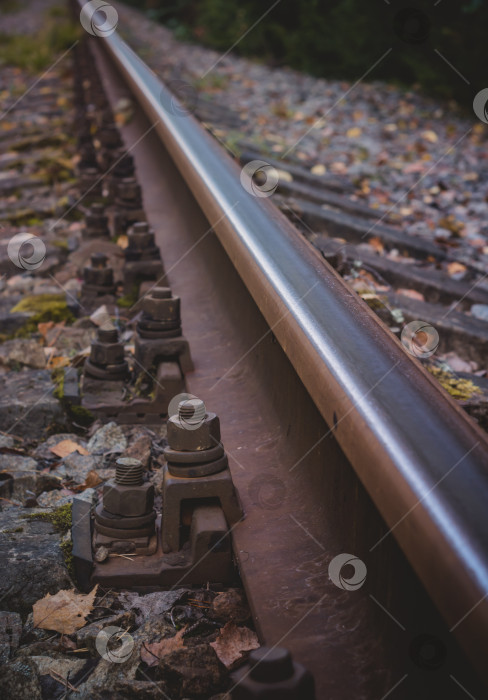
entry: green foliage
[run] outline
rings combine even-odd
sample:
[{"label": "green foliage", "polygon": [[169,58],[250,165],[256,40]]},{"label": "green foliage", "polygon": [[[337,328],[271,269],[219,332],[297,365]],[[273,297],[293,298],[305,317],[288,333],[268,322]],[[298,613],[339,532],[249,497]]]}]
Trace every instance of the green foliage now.
[{"label": "green foliage", "polygon": [[72,523],[72,504],[67,504],[48,512],[35,512],[21,516],[27,519],[40,520],[49,522],[54,526],[55,530],[61,534],[64,534],[70,530]]},{"label": "green foliage", "polygon": [[15,35],[0,34],[0,62],[9,65],[14,65],[33,72],[39,72],[49,67],[56,59],[58,54],[68,49],[81,35],[82,29],[67,18],[66,11],[57,10],[48,13],[35,38],[31,36],[19,34]]},{"label": "green foliage", "polygon": [[[436,5],[430,0],[406,2],[399,0],[368,2],[361,0],[282,0],[263,18],[264,13],[274,4],[272,0],[176,0],[168,4],[158,0],[146,0],[146,7],[151,7],[151,13],[169,26],[184,27],[193,39],[224,52],[235,44],[233,51],[275,64],[285,64],[318,76],[345,79],[355,83],[390,49],[390,53],[367,74],[367,80],[383,79],[406,85],[420,84],[426,91],[457,98],[469,108],[477,91],[486,86],[485,53],[485,28],[488,22],[488,0],[461,0],[455,3],[444,0]],[[418,9],[427,16],[431,28],[426,40],[417,44],[405,41],[398,35],[398,13],[406,7]],[[469,86],[436,51],[442,54],[465,78]]]}]

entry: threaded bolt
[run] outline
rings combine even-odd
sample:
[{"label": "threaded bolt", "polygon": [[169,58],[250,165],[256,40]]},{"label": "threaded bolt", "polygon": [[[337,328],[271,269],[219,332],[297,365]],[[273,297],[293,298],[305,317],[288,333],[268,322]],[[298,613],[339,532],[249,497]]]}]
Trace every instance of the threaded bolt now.
[{"label": "threaded bolt", "polygon": [[142,464],[139,460],[132,458],[119,458],[116,462],[116,470],[115,483],[124,486],[139,486],[143,484],[143,468]]},{"label": "threaded bolt", "polygon": [[278,647],[270,649],[265,646],[251,652],[249,659],[252,669],[250,675],[253,680],[266,683],[271,683],[283,681],[291,677],[294,671],[293,664],[290,652],[284,648]]},{"label": "threaded bolt", "polygon": [[151,292],[151,296],[155,299],[168,299],[172,297],[172,293],[170,288],[166,287],[154,287]]},{"label": "threaded bolt", "polygon": [[141,222],[137,222],[132,225],[132,232],[135,233],[145,233],[149,232],[149,223],[145,221],[139,221]]},{"label": "threaded bolt", "polygon": [[98,340],[103,343],[118,343],[118,332],[116,328],[110,329],[98,328]]},{"label": "threaded bolt", "polygon": [[204,421],[206,413],[206,408],[203,401],[197,398],[181,401],[178,406],[178,416],[181,422],[191,425],[195,425]]},{"label": "threaded bolt", "polygon": [[105,209],[104,204],[100,203],[93,203],[90,208],[90,215],[93,216],[97,217],[99,216],[103,216],[104,214]]}]

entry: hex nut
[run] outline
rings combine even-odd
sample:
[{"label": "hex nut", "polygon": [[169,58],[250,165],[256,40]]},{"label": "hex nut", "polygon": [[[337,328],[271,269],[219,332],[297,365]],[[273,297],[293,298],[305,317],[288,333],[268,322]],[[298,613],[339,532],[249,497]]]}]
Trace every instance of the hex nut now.
[{"label": "hex nut", "polygon": [[123,344],[119,342],[111,343],[101,342],[97,339],[91,343],[90,359],[95,365],[103,366],[119,364],[124,362],[124,348]]},{"label": "hex nut", "polygon": [[180,323],[180,297],[160,298],[156,298],[153,294],[149,294],[144,297],[142,304],[142,310],[154,320],[163,321],[172,321]]},{"label": "hex nut", "polygon": [[179,451],[191,451],[208,449],[215,446],[220,443],[220,422],[218,416],[214,413],[207,413],[203,422],[197,426],[190,427],[186,424],[177,416],[173,416],[168,419],[167,426],[167,439],[171,449]]},{"label": "hex nut", "polygon": [[148,513],[153,509],[154,503],[154,488],[153,484],[146,482],[139,486],[123,486],[115,483],[112,479],[104,485],[103,492],[103,508],[114,515],[133,517],[140,516]]}]

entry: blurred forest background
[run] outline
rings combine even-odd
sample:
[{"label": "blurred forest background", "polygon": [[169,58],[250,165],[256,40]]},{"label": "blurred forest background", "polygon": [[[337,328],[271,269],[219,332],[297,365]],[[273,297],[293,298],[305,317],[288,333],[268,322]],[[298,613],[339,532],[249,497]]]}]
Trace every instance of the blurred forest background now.
[{"label": "blurred forest background", "polygon": [[[233,49],[242,55],[251,56],[275,65],[288,65],[316,76],[357,80],[392,46],[394,51],[372,73],[369,79],[382,79],[406,85],[419,84],[427,92],[471,104],[476,91],[488,85],[487,55],[488,0],[441,0],[406,4],[397,0],[280,0],[264,19],[258,21],[275,0],[125,0],[175,31],[178,39],[195,41],[225,52],[257,21],[256,25]],[[452,67],[436,53],[435,48],[451,63]]]}]

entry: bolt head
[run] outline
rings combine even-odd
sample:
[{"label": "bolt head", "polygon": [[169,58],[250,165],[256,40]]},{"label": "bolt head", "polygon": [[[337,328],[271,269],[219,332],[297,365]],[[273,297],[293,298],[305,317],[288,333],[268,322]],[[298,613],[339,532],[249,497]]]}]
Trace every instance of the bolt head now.
[{"label": "bolt head", "polygon": [[154,320],[159,321],[170,321],[179,324],[180,320],[180,298],[168,296],[162,298],[154,295],[155,290],[145,296],[141,304],[142,310]]},{"label": "bolt head", "polygon": [[124,345],[118,341],[117,329],[99,329],[98,334],[98,338],[91,343],[90,359],[95,365],[104,366],[124,363]]},{"label": "bolt head", "polygon": [[215,446],[220,443],[220,422],[218,416],[214,413],[207,413],[204,419],[200,424],[194,425],[181,420],[178,416],[173,416],[168,419],[167,428],[167,437],[170,448],[174,450],[183,451],[192,451],[208,449]]},{"label": "bolt head", "polygon": [[133,517],[141,516],[148,513],[153,509],[154,503],[154,485],[146,482],[139,486],[124,486],[117,484],[111,480],[104,485],[103,490],[103,508],[114,515]]}]

